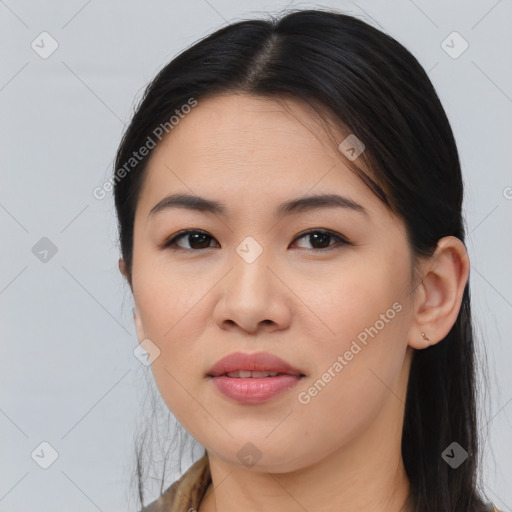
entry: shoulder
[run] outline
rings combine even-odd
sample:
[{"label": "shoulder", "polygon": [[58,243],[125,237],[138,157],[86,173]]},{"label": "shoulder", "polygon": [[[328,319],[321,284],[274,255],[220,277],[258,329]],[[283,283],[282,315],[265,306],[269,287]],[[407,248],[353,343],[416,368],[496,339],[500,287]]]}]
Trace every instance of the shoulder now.
[{"label": "shoulder", "polygon": [[188,468],[186,472],[177,480],[158,498],[142,509],[140,512],[188,512],[191,508],[197,510],[202,499],[211,481],[211,477],[208,459],[206,452],[203,456]]},{"label": "shoulder", "polygon": [[[489,502],[483,506],[486,508],[482,508],[481,511],[482,512],[503,512],[497,508],[492,502]],[[479,509],[477,512],[478,512],[481,510]]]}]

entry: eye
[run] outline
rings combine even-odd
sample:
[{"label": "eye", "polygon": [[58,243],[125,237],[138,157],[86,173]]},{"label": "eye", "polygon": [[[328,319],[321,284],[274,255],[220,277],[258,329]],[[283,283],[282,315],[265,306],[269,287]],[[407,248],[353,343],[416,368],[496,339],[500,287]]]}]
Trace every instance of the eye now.
[{"label": "eye", "polygon": [[[161,248],[169,248],[172,250],[178,250],[182,249],[189,250],[199,250],[211,248],[210,243],[214,238],[206,232],[199,230],[185,230],[175,235],[163,243]],[[338,246],[349,245],[354,245],[340,234],[326,230],[309,230],[298,237],[294,240],[299,240],[303,238],[309,237],[309,242],[314,246],[311,250],[322,250],[320,251],[330,250]],[[189,246],[185,247],[177,243],[183,239],[186,240]],[[336,242],[332,244],[328,242],[332,240]]]},{"label": "eye", "polygon": [[[209,248],[208,240],[213,238],[208,233],[198,230],[185,230],[172,237],[163,244],[162,248],[169,248],[173,250],[177,250],[182,249],[190,250],[195,248],[198,249],[204,249]],[[189,247],[184,247],[177,244],[177,242],[182,239],[188,240],[189,243]]]},{"label": "eye", "polygon": [[[312,251],[313,250],[330,250],[338,246],[349,245],[354,245],[345,238],[339,234],[331,231],[323,230],[310,230],[296,238],[296,241],[309,236],[309,242],[314,245],[320,245],[320,247],[313,247]],[[333,239],[335,240],[335,244],[329,244],[328,242]]]}]

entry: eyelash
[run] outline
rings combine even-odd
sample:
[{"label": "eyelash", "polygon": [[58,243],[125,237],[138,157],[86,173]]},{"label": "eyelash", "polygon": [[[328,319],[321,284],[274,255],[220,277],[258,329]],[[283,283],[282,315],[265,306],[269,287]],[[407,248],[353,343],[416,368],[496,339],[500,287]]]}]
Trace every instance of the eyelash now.
[{"label": "eyelash", "polygon": [[[353,244],[344,237],[337,233],[327,230],[313,229],[305,232],[296,237],[293,241],[298,240],[312,234],[318,233],[329,236],[335,239],[336,243],[325,248],[321,249],[307,249],[305,250],[317,252],[319,251],[324,252],[332,250],[340,247],[346,245],[352,246]],[[183,250],[186,251],[192,251],[196,252],[212,248],[213,247],[208,247],[200,249],[189,249],[176,246],[178,240],[192,234],[200,234],[205,235],[210,238],[215,239],[205,231],[197,230],[185,230],[178,233],[167,240],[161,245],[161,249],[169,249],[175,251]]]}]

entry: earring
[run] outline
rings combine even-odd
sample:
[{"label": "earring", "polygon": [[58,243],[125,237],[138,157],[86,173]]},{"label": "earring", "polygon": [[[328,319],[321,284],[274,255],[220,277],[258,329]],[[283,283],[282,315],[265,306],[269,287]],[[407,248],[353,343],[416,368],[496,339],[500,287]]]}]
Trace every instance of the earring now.
[{"label": "earring", "polygon": [[431,343],[431,340],[426,336],[424,332],[421,332],[421,337],[422,335],[423,340],[429,344]]}]

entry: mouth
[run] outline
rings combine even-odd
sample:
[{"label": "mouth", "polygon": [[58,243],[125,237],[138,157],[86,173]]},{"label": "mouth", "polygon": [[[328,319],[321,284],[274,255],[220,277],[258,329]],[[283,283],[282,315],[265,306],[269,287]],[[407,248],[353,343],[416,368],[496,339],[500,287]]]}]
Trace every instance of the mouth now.
[{"label": "mouth", "polygon": [[282,359],[267,353],[246,354],[240,353],[234,353],[218,361],[206,375],[220,393],[231,400],[241,404],[256,404],[265,402],[284,393],[297,385],[300,380],[307,376],[304,372],[294,367]]},{"label": "mouth", "polygon": [[246,353],[236,352],[222,358],[213,365],[206,375],[208,377],[214,377],[227,376],[231,378],[273,378],[282,375],[300,377],[304,377],[305,373],[301,370],[292,366],[292,365],[281,358],[272,354],[263,352],[248,354]]},{"label": "mouth", "polygon": [[293,373],[261,371],[237,370],[239,371],[228,372],[217,376],[211,375],[207,375],[210,377],[221,377],[223,376],[231,378],[257,378],[257,379],[288,375],[301,378],[306,376],[300,372],[299,374]]}]

